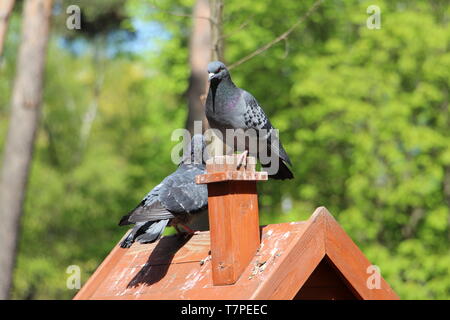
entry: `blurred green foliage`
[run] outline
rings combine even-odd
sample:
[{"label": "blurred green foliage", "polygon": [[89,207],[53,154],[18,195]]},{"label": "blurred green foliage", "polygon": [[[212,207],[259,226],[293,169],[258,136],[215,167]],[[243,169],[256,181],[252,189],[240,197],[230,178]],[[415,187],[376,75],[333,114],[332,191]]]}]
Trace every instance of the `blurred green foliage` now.
[{"label": "blurred green foliage", "polygon": [[[255,95],[281,133],[282,140],[294,164],[295,180],[286,182],[271,181],[260,185],[261,224],[307,219],[317,206],[325,205],[371,261],[380,267],[383,276],[403,299],[450,299],[450,112],[449,108],[450,54],[449,5],[444,1],[390,1],[328,0],[284,41],[231,71],[234,81]],[[114,47],[114,41],[107,37],[100,44],[90,38],[75,52],[60,40],[68,35],[63,22],[55,23],[48,55],[43,112],[27,194],[13,294],[14,298],[45,299],[70,299],[76,292],[66,288],[66,268],[70,265],[80,265],[84,283],[127,229],[117,227],[117,220],[138,202],[146,192],[175,168],[170,159],[172,129],[183,127],[187,111],[185,96],[189,74],[187,45],[192,20],[168,12],[191,14],[194,0],[146,1],[120,1],[121,26],[128,31],[135,20],[159,24],[165,35],[154,34],[152,49],[133,52],[107,52],[106,47]],[[231,64],[286,31],[315,1],[228,1],[224,5],[225,62]],[[16,13],[11,22],[5,57],[0,70],[0,148],[6,135],[9,103],[14,76],[16,51],[19,43],[20,15]],[[366,7],[374,4],[381,8],[381,30],[368,30]],[[97,113],[86,135],[86,120],[94,108]],[[95,13],[97,1],[93,1],[86,12]]]}]

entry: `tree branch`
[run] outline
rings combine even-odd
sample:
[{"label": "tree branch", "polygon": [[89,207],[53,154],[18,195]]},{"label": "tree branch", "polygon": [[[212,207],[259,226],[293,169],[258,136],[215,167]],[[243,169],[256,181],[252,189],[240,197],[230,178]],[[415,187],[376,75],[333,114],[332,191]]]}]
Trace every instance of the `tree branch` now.
[{"label": "tree branch", "polygon": [[171,11],[163,9],[159,7],[153,2],[149,5],[160,12],[175,16],[182,17],[186,17],[194,19],[203,19],[208,20],[211,24],[216,25],[217,23],[215,20],[210,17],[204,16],[196,16],[192,14],[188,14],[176,12]]},{"label": "tree branch", "polygon": [[230,70],[235,67],[238,66],[247,61],[267,50],[277,43],[287,38],[292,31],[294,30],[320,6],[324,0],[317,0],[307,12],[302,16],[286,31],[265,45],[259,48],[253,52],[234,63],[227,68]]},{"label": "tree branch", "polygon": [[230,34],[222,35],[220,39],[223,40],[224,40],[233,36],[247,27],[253,19],[254,15],[252,15],[247,19],[241,24],[240,24],[238,28],[232,32],[228,33]]},{"label": "tree branch", "polygon": [[223,0],[209,0],[210,9],[210,13],[211,17],[217,24],[211,24],[211,41],[212,45],[211,60],[218,60],[223,61],[224,46],[224,42],[222,38],[222,24],[223,9],[224,5]]}]

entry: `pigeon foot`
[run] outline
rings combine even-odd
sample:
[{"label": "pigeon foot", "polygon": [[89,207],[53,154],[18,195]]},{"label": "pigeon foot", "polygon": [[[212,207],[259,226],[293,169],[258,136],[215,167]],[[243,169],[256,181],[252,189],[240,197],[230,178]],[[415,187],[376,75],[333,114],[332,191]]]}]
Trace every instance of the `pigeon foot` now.
[{"label": "pigeon foot", "polygon": [[133,242],[132,240],[126,239],[120,244],[121,249],[122,248],[130,248]]},{"label": "pigeon foot", "polygon": [[[181,223],[179,223],[173,227],[176,229],[178,237],[181,238],[186,238],[190,237],[199,233],[201,231],[195,231],[186,225]],[[179,226],[180,226],[187,232],[180,230]]]},{"label": "pigeon foot", "polygon": [[237,169],[239,170],[243,165],[246,166],[247,162],[248,150],[245,150],[243,153],[239,154],[237,164]]},{"label": "pigeon foot", "polygon": [[198,233],[198,231],[195,231],[188,226],[184,224],[180,223],[179,226],[180,224],[183,228],[184,229],[188,232],[186,233],[193,235]]}]

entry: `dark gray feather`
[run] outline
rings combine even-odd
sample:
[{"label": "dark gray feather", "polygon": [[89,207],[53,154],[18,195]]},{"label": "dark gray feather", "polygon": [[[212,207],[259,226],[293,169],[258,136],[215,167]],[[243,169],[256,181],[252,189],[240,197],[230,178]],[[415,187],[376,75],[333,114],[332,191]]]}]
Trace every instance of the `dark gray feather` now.
[{"label": "dark gray feather", "polygon": [[200,185],[195,183],[195,176],[206,173],[204,165],[186,165],[182,164],[176,172],[165,180],[159,197],[161,202],[165,208],[174,213],[180,213],[184,212],[189,213],[194,213],[205,208],[207,204],[207,186],[202,184]]},{"label": "dark gray feather", "polygon": [[183,159],[176,171],[167,177],[147,194],[138,206],[120,220],[119,225],[136,224],[133,229],[121,245],[123,247],[128,247],[136,240],[143,242],[151,242],[157,240],[168,224],[173,223],[188,222],[193,214],[206,210],[208,198],[206,185],[197,185],[195,182],[195,176],[206,173],[205,168],[204,160],[202,156],[206,145],[203,136],[195,135],[192,140],[187,152],[184,154]]},{"label": "dark gray feather", "polygon": [[148,228],[146,228],[145,232],[136,237],[135,240],[141,243],[146,243],[153,242],[159,238],[162,234],[169,221],[169,219],[163,219],[165,220],[161,220],[153,222]]},{"label": "dark gray feather", "polygon": [[230,74],[223,63],[217,61],[211,62],[208,66],[208,72],[216,73],[210,77],[210,87],[206,102],[206,115],[211,128],[220,130],[227,145],[234,145],[235,151],[243,151],[231,141],[226,141],[226,130],[229,129],[255,130],[257,137],[265,142],[269,153],[273,154],[279,158],[280,168],[279,172],[275,174],[270,174],[269,177],[276,179],[292,179],[293,175],[286,163],[291,165],[291,161],[277,136],[276,137],[274,128],[258,102],[251,94],[244,90],[239,88],[232,82]]}]

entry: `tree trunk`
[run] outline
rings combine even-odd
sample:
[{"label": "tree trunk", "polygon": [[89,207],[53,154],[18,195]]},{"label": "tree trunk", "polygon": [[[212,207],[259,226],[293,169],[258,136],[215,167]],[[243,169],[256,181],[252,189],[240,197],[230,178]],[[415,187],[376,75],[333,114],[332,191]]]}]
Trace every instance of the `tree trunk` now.
[{"label": "tree trunk", "polygon": [[[223,0],[209,0],[210,8],[210,30],[211,34],[210,45],[210,61],[216,61],[218,60],[224,62],[224,53],[223,23],[223,9],[224,5]],[[208,145],[208,152],[211,157],[224,155],[227,151],[226,146],[220,138],[215,135],[215,131],[210,131],[206,136],[206,140],[211,142]],[[204,91],[205,93],[202,102],[205,104],[209,88],[209,83],[208,81]]]},{"label": "tree trunk", "polygon": [[15,0],[1,0],[0,3],[0,58],[2,57],[4,45],[5,39],[6,41],[6,37],[8,26],[9,18],[13,9]]},{"label": "tree trunk", "polygon": [[209,84],[207,78],[207,63],[214,60],[223,60],[222,14],[223,8],[223,0],[198,0],[194,9],[193,15],[194,19],[190,42],[190,59],[191,73],[187,92],[188,106],[188,115],[186,121],[186,127],[192,135],[194,131],[194,121],[202,121],[203,131],[208,128],[208,123],[205,114],[204,104],[206,99]]},{"label": "tree trunk", "polygon": [[[208,81],[207,76],[207,65],[211,57],[211,41],[210,22],[205,18],[210,17],[210,10],[208,0],[198,0],[194,9],[193,16],[193,26],[190,41],[190,52],[189,61],[191,69],[191,74],[189,80],[189,86],[187,91],[188,107],[188,115],[186,121],[186,127],[192,135],[194,132],[194,121],[202,121],[203,127],[203,131],[206,129],[207,123],[204,106],[205,89]],[[194,18],[196,17],[205,17],[203,18]]]},{"label": "tree trunk", "polygon": [[[194,132],[194,121],[202,120],[202,128],[203,132],[209,128],[205,113],[205,103],[209,85],[207,77],[207,63],[214,60],[223,60],[222,16],[223,6],[223,0],[198,0],[195,7],[193,15],[193,27],[190,42],[190,55],[191,75],[189,81],[189,86],[187,94],[189,110],[186,122],[186,127],[192,135]],[[209,230],[208,217],[207,211],[205,214],[199,215],[188,225],[193,229],[198,230]]]},{"label": "tree trunk", "polygon": [[210,0],[211,14],[212,21],[211,26],[211,45],[212,43],[211,50],[212,48],[211,57],[211,61],[218,60],[224,62],[224,51],[223,30],[222,26],[223,6],[224,8],[223,0]]},{"label": "tree trunk", "polygon": [[22,21],[22,38],[19,50],[17,68],[11,104],[11,114],[8,133],[4,150],[4,156],[0,182],[0,299],[8,299],[12,279],[20,220],[32,156],[36,130],[40,114],[43,86],[43,80],[46,52],[48,42],[51,16],[52,0],[25,0]]},{"label": "tree trunk", "polygon": [[105,53],[104,51],[106,39],[103,35],[97,35],[94,40],[94,44],[93,65],[96,75],[91,102],[87,110],[84,115],[81,127],[80,138],[80,147],[77,162],[81,160],[87,146],[93,123],[97,115],[102,87],[103,87],[105,75]]}]

